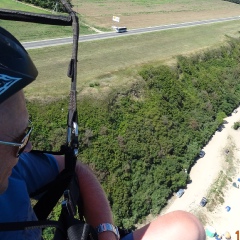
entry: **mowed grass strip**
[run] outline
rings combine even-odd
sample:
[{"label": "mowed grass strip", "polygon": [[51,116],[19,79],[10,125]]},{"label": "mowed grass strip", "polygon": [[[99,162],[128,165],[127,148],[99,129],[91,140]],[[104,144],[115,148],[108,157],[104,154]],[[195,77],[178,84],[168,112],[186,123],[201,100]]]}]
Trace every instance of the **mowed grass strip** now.
[{"label": "mowed grass strip", "polygon": [[[20,41],[24,42],[44,39],[55,38],[67,37],[72,36],[72,26],[57,26],[41,24],[22,22],[12,21],[0,20],[0,26],[7,29],[9,31]],[[52,14],[51,11],[45,10],[44,9],[25,4],[16,1],[6,0],[0,0],[0,8],[5,9],[24,11],[35,13],[48,14]],[[81,34],[85,35],[86,34],[96,33],[85,25],[81,25]]]},{"label": "mowed grass strip", "polygon": [[38,13],[42,13],[46,14],[50,12],[43,9],[29,5],[30,4],[24,4],[24,3],[12,0],[1,0],[0,3],[0,8],[7,9],[17,10],[24,11],[28,11]]},{"label": "mowed grass strip", "polygon": [[[216,47],[224,43],[227,39],[226,35],[234,37],[239,37],[239,21],[228,22],[178,29],[123,37],[111,39],[79,43],[79,50],[78,77],[78,89],[79,93],[93,94],[96,96],[106,93],[112,90],[127,87],[138,78],[137,70],[144,64],[152,63],[154,64],[174,62],[175,56],[181,54],[190,54],[211,47]],[[29,98],[49,99],[54,98],[59,98],[68,94],[70,85],[70,81],[66,76],[69,60],[71,56],[71,45],[64,45],[62,46],[29,50],[30,53],[39,71],[39,77],[35,82],[26,88],[26,93]],[[97,83],[94,88],[88,86]]]}]

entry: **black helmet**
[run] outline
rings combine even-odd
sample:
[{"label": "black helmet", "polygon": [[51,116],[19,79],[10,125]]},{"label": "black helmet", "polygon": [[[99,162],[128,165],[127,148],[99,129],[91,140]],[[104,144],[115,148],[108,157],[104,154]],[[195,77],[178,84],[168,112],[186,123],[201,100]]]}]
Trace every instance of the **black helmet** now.
[{"label": "black helmet", "polygon": [[36,68],[28,54],[24,48],[21,44],[14,36],[4,29],[0,27],[0,103],[1,103],[15,93],[22,89],[27,85],[33,81],[37,77],[38,73]]}]

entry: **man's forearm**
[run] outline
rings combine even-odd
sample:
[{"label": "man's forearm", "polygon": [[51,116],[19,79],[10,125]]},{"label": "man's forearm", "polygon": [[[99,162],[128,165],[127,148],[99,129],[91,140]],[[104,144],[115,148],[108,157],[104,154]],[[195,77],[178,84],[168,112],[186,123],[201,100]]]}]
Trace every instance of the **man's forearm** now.
[{"label": "man's forearm", "polygon": [[[105,193],[102,188],[97,178],[87,166],[79,162],[78,161],[76,168],[76,173],[78,178],[81,197],[82,198],[83,206],[84,216],[86,220],[92,227],[96,228],[100,224],[105,223],[109,223],[113,224],[113,221],[111,209]],[[116,240],[116,236],[111,232],[106,232],[99,234],[99,240],[103,239],[104,240]]]}]

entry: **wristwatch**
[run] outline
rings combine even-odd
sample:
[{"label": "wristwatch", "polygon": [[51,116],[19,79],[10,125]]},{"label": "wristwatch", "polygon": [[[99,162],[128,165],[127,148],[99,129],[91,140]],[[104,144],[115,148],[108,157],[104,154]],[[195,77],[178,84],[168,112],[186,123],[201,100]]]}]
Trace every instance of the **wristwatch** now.
[{"label": "wristwatch", "polygon": [[117,226],[113,226],[112,224],[108,223],[103,223],[99,225],[96,229],[97,233],[99,234],[103,232],[108,231],[113,232],[116,236],[118,240],[120,239],[119,231],[118,230]]}]

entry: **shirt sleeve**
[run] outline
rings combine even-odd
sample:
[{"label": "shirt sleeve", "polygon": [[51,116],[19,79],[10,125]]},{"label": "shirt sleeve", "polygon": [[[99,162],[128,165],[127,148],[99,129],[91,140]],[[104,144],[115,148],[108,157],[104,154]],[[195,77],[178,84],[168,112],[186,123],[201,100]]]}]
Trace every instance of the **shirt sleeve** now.
[{"label": "shirt sleeve", "polygon": [[27,188],[29,194],[30,194],[52,181],[56,178],[59,173],[59,169],[58,164],[54,156],[49,154],[35,153],[22,153],[19,158],[18,164],[16,165],[14,169],[18,174],[19,178],[20,178],[25,181]]}]

